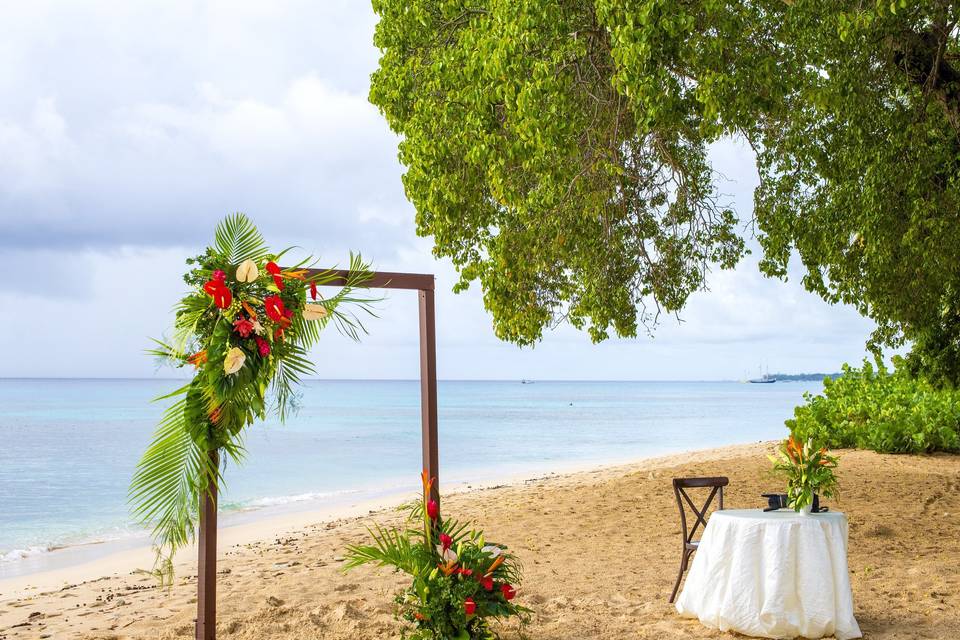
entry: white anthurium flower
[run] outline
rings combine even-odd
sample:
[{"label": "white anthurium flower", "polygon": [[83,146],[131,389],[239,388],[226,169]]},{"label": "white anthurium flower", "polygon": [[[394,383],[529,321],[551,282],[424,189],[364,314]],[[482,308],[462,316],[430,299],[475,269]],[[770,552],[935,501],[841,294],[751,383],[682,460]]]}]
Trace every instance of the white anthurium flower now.
[{"label": "white anthurium flower", "polygon": [[482,553],[489,554],[493,559],[501,555],[502,551],[500,547],[493,545],[487,545],[481,548]]},{"label": "white anthurium flower", "polygon": [[444,562],[448,564],[452,564],[458,562],[458,557],[456,553],[451,549],[443,549],[442,545],[436,545],[437,551],[441,556]]},{"label": "white anthurium flower", "polygon": [[327,317],[329,313],[325,306],[317,304],[305,304],[302,315],[305,320],[318,320]]},{"label": "white anthurium flower", "polygon": [[259,272],[256,264],[252,259],[247,259],[238,266],[236,273],[236,278],[238,282],[248,283],[256,281],[259,276]]},{"label": "white anthurium flower", "polygon": [[231,375],[237,372],[243,367],[246,357],[243,351],[237,347],[232,347],[227,353],[224,360],[224,370],[227,375]]}]

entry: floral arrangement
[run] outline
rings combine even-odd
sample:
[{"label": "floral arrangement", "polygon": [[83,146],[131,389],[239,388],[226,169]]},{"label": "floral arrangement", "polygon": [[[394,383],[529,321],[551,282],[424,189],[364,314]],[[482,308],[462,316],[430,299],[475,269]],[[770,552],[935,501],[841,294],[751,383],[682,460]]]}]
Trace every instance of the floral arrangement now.
[{"label": "floral arrangement", "polygon": [[787,480],[788,506],[796,511],[809,513],[817,494],[830,499],[836,495],[838,484],[834,471],[838,465],[838,458],[830,455],[826,448],[818,448],[810,438],[803,446],[792,435],[779,445],[776,456],[768,456],[774,465],[774,472]]},{"label": "floral arrangement", "polygon": [[483,640],[497,637],[488,627],[491,620],[519,616],[522,624],[530,610],[513,602],[522,576],[520,564],[503,546],[485,541],[483,533],[455,520],[440,518],[438,503],[430,497],[433,482],[423,473],[423,497],[410,507],[410,521],[420,523],[418,527],[402,530],[377,527],[371,533],[373,545],[353,545],[348,548],[347,569],[370,563],[380,566],[391,566],[412,576],[412,585],[396,596],[397,617],[410,623],[413,628],[404,630],[403,637],[415,640]]},{"label": "floral arrangement", "polygon": [[357,340],[363,326],[354,310],[372,313],[371,299],[354,295],[369,277],[368,267],[359,256],[351,255],[348,281],[334,296],[323,299],[317,287],[335,280],[333,272],[309,269],[309,258],[287,269],[278,265],[288,251],[270,252],[257,228],[241,213],[225,218],[216,228],[215,241],[202,255],[186,260],[191,268],[183,278],[191,290],[177,305],[173,340],[160,341],[148,352],[175,366],[194,369],[190,382],[157,400],[173,399],[137,468],[130,491],[136,517],[153,527],[160,575],[172,575],[173,552],[193,539],[201,498],[207,487],[220,485],[220,454],[237,462],[243,458],[242,432],[257,419],[264,419],[273,407],[282,422],[295,405],[295,390],[301,376],[314,373],[307,351],[318,341],[322,329],[331,321],[345,334]]}]

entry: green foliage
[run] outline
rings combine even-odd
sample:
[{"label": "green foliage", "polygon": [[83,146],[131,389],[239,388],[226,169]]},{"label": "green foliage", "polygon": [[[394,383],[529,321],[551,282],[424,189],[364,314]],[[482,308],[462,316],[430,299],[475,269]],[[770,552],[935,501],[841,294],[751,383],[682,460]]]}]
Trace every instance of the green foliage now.
[{"label": "green foliage", "polygon": [[357,313],[372,313],[371,300],[355,293],[369,277],[368,267],[359,256],[351,255],[349,281],[331,298],[314,300],[313,289],[336,278],[330,271],[310,274],[302,269],[306,261],[285,270],[275,264],[287,251],[271,255],[255,226],[241,213],[224,219],[217,227],[214,244],[201,255],[186,262],[192,267],[183,279],[192,290],[175,307],[174,339],[169,343],[157,341],[149,353],[176,367],[194,366],[197,372],[188,384],[156,400],[172,400],[136,470],[129,492],[134,516],[152,528],[158,553],[156,570],[161,579],[172,577],[172,558],[177,549],[191,542],[197,525],[200,499],[207,489],[222,486],[222,472],[210,454],[218,451],[220,460],[243,460],[243,431],[258,419],[265,419],[271,402],[281,422],[295,406],[295,390],[303,376],[315,373],[307,354],[330,319],[346,335],[358,340],[363,328]]},{"label": "green foliage", "polygon": [[467,523],[439,517],[431,518],[425,505],[430,499],[431,482],[424,478],[424,489],[421,499],[408,507],[409,527],[402,529],[376,527],[370,531],[371,544],[349,546],[345,568],[349,570],[367,564],[393,568],[411,576],[411,585],[396,596],[397,617],[411,625],[403,630],[402,637],[414,640],[491,640],[498,636],[488,627],[491,620],[519,616],[522,624],[530,610],[513,602],[516,588],[522,580],[521,568],[515,557],[502,546],[486,542],[483,534]]},{"label": "green foliage", "polygon": [[795,408],[795,417],[785,422],[795,438],[802,440],[811,438],[833,448],[861,448],[886,453],[922,453],[938,451],[960,452],[960,391],[937,388],[927,381],[913,377],[902,361],[898,361],[894,371],[888,371],[881,362],[873,365],[866,360],[861,369],[844,365],[842,377],[835,380],[825,379],[823,395],[805,394],[806,404]]},{"label": "green foliage", "polygon": [[381,17],[374,40],[384,53],[369,96],[403,138],[400,147],[406,193],[416,207],[419,233],[435,236],[435,254],[450,257],[461,272],[460,290],[479,278],[499,336],[525,345],[538,340],[544,328],[562,316],[600,341],[613,329],[619,335],[636,335],[638,322],[653,325],[660,311],[680,310],[690,293],[702,287],[709,264],[732,267],[743,252],[733,213],[718,201],[703,139],[679,110],[673,119],[652,123],[640,104],[610,83],[616,69],[608,31],[598,23],[592,3],[547,3],[494,0],[480,3],[376,0],[373,7]]},{"label": "green foliage", "polygon": [[960,71],[956,4],[939,0],[757,0],[577,0],[561,3],[511,0],[373,0],[380,18],[374,39],[382,54],[369,95],[399,135],[406,193],[416,207],[419,233],[434,236],[436,255],[451,257],[461,274],[460,289],[479,279],[499,336],[525,345],[538,339],[549,324],[565,318],[600,341],[611,332],[634,336],[639,324],[654,325],[659,311],[676,312],[704,282],[710,266],[731,267],[744,252],[733,212],[717,200],[717,180],[706,152],[709,144],[728,135],[744,140],[754,149],[760,180],[753,209],[767,275],[785,278],[790,257],[798,253],[805,268],[804,285],[828,301],[849,303],[879,323],[871,345],[930,344],[915,365],[948,380],[960,381],[960,138]]}]

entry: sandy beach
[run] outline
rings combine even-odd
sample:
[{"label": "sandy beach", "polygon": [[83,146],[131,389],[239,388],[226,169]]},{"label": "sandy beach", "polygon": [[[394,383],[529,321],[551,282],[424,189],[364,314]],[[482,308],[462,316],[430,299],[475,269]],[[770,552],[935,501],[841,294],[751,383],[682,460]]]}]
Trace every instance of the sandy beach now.
[{"label": "sandy beach", "polygon": [[[631,464],[459,492],[446,498],[443,509],[452,516],[474,519],[492,539],[509,544],[524,564],[526,577],[518,599],[535,610],[528,627],[507,626],[498,630],[504,639],[645,638],[724,637],[678,615],[666,601],[678,566],[679,520],[669,481],[673,476],[729,475],[728,507],[761,507],[760,492],[779,489],[765,457],[773,443],[759,443],[644,460]],[[841,452],[841,497],[832,506],[847,513],[850,521],[849,563],[857,618],[866,638],[960,638],[960,456],[893,456],[857,451]],[[392,597],[405,580],[389,571],[370,568],[342,572],[344,545],[364,540],[367,524],[399,522],[400,516],[393,507],[370,511],[367,504],[353,507],[365,513],[322,521],[313,513],[224,531],[221,548],[218,632],[222,637],[240,639],[347,638],[388,638],[400,636],[392,614]],[[188,553],[180,561],[174,586],[168,591],[136,567],[149,567],[149,551],[138,548],[72,568],[0,582],[0,640],[32,638],[161,639],[192,638],[195,607],[195,568]]]}]

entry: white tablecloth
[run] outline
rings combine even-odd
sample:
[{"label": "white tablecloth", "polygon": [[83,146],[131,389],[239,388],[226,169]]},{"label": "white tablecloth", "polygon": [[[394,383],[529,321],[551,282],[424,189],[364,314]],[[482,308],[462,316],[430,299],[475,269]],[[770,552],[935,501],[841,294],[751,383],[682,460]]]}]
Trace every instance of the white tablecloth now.
[{"label": "white tablecloth", "polygon": [[803,515],[790,511],[764,512],[757,510],[723,510],[711,514],[676,605],[677,610],[682,616],[698,618],[704,625],[724,631],[730,630],[752,636],[772,638],[818,638],[833,635],[839,640],[862,637],[854,613],[847,561],[848,524],[844,514],[837,512]]}]

